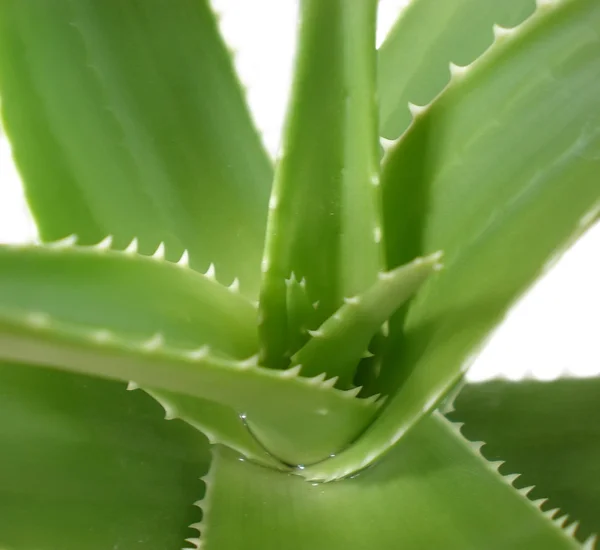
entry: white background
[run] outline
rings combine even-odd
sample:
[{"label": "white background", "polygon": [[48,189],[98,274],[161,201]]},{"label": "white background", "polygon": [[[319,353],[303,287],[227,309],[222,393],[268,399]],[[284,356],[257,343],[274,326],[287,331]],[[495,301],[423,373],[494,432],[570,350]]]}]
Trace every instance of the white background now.
[{"label": "white background", "polygon": [[[565,255],[511,311],[502,326],[498,329],[469,373],[470,379],[481,379],[500,374],[515,379],[528,375],[548,379],[567,374],[581,376],[600,372],[600,224],[597,224]],[[248,100],[269,152],[276,154],[288,94],[295,41],[296,0],[213,0],[214,9],[221,15],[221,28],[228,42],[236,51],[236,66],[247,91]],[[35,229],[27,209],[6,141],[0,137],[0,242],[23,242],[35,238]],[[378,42],[382,40],[405,0],[380,0]]]}]

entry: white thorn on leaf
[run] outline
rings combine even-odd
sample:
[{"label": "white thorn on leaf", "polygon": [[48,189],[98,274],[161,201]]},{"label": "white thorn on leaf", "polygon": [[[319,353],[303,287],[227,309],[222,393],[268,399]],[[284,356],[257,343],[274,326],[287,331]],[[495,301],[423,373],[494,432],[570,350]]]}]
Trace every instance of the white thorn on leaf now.
[{"label": "white thorn on leaf", "polygon": [[426,110],[427,106],[422,106],[414,104],[415,103],[408,102],[408,108],[413,118],[417,117]]},{"label": "white thorn on leaf", "polygon": [[472,449],[479,453],[481,449],[485,444],[485,442],[483,441],[474,441],[469,443]]},{"label": "white thorn on leaf", "polygon": [[256,354],[244,360],[238,361],[236,363],[237,366],[243,368],[249,368],[254,366],[258,366],[258,362],[259,356],[260,355]]},{"label": "white thorn on leaf", "polygon": [[164,343],[164,336],[160,333],[156,333],[150,338],[141,344],[141,348],[147,351],[153,351],[159,349]]},{"label": "white thorn on leaf", "polygon": [[269,200],[269,209],[274,210],[276,207],[277,209],[278,201],[278,200],[275,194],[272,194]]},{"label": "white thorn on leaf", "polygon": [[364,402],[370,404],[372,404],[376,402],[381,396],[380,392],[364,399]]},{"label": "white thorn on leaf", "polygon": [[381,244],[382,236],[382,231],[380,227],[378,226],[376,226],[373,231],[373,236],[375,243],[379,244],[380,242]]},{"label": "white thorn on leaf", "polygon": [[103,343],[108,342],[112,337],[112,333],[108,330],[104,329],[100,329],[100,330],[93,331],[91,335],[92,339],[96,341],[96,342]]},{"label": "white thorn on leaf", "polygon": [[318,309],[320,302],[318,299],[317,301],[316,301],[312,303],[312,307],[315,309]]},{"label": "white thorn on leaf", "polygon": [[299,281],[299,285],[304,289],[306,289],[306,279],[305,277],[301,277],[303,278]]},{"label": "white thorn on leaf", "polygon": [[30,326],[37,327],[45,327],[49,325],[51,320],[50,316],[43,312],[33,312],[28,314],[26,318],[27,322]]},{"label": "white thorn on leaf", "polygon": [[554,6],[557,2],[557,0],[536,0],[536,5],[537,9],[546,8],[548,8]]},{"label": "white thorn on leaf", "polygon": [[355,305],[360,303],[360,298],[357,294],[357,296],[343,298],[343,302],[346,304],[351,305]]},{"label": "white thorn on leaf", "polygon": [[182,253],[180,259],[176,262],[178,266],[183,267],[188,267],[189,265],[189,254],[187,249],[185,249]]},{"label": "white thorn on leaf", "polygon": [[321,387],[326,388],[330,388],[334,387],[337,382],[339,378],[339,376],[335,376],[331,378],[326,380],[325,380],[321,383]]},{"label": "white thorn on leaf", "polygon": [[455,78],[463,75],[467,72],[468,68],[468,66],[460,66],[450,61],[449,65],[449,69],[451,77],[451,78]]},{"label": "white thorn on leaf", "polygon": [[68,248],[75,245],[77,242],[77,235],[73,234],[62,239],[47,243],[48,247],[61,249],[62,248]]},{"label": "white thorn on leaf", "polygon": [[519,489],[518,488],[518,492],[524,496],[527,496],[535,487],[536,486],[532,485]]},{"label": "white thorn on leaf", "polygon": [[501,39],[508,36],[514,32],[514,29],[506,28],[501,26],[497,24],[493,24],[493,31],[494,39],[497,40]]},{"label": "white thorn on leaf", "polygon": [[555,508],[545,511],[542,512],[543,515],[550,519],[553,519],[556,514],[560,512],[559,508]]},{"label": "white thorn on leaf", "polygon": [[367,349],[361,356],[361,358],[369,358],[374,357],[374,354]]},{"label": "white thorn on leaf", "polygon": [[565,533],[573,538],[580,524],[580,522],[578,521],[574,521],[574,522],[564,528]]},{"label": "white thorn on leaf", "polygon": [[563,528],[567,522],[568,520],[568,516],[566,513],[565,515],[555,518],[552,520],[554,524],[558,526],[559,528]]},{"label": "white thorn on leaf", "polygon": [[533,500],[532,502],[537,508],[541,510],[541,508],[544,504],[548,502],[548,498],[541,498],[539,499]]},{"label": "white thorn on leaf", "polygon": [[379,280],[383,281],[388,280],[390,280],[394,278],[394,273],[392,272],[379,271],[377,275]]},{"label": "white thorn on leaf", "polygon": [[240,285],[239,283],[239,279],[236,277],[228,287],[229,290],[233,292],[238,292],[239,290]]},{"label": "white thorn on leaf", "polygon": [[356,387],[348,390],[344,390],[343,393],[347,396],[351,397],[355,397],[359,394],[362,389],[362,386],[358,386]]},{"label": "white thorn on leaf", "polygon": [[152,254],[152,258],[155,259],[160,260],[164,259],[165,255],[165,247],[163,242],[161,242],[158,246],[155,252]]},{"label": "white thorn on leaf", "polygon": [[172,420],[176,418],[177,417],[176,412],[176,411],[171,405],[163,403],[160,404],[162,405],[165,412],[165,420]]},{"label": "white thorn on leaf", "polygon": [[190,359],[197,360],[206,358],[210,352],[210,348],[207,344],[194,350],[187,351],[185,354],[186,357]]},{"label": "white thorn on leaf", "polygon": [[204,274],[204,276],[211,279],[215,279],[215,276],[216,272],[215,267],[213,263],[210,263],[210,264],[207,270]]},{"label": "white thorn on leaf", "polygon": [[279,372],[279,376],[282,378],[292,378],[298,376],[301,370],[302,365],[300,364],[299,364]]},{"label": "white thorn on leaf", "polygon": [[323,337],[325,333],[324,332],[321,328],[314,330],[307,330],[307,333],[312,337],[316,338]]},{"label": "white thorn on leaf", "polygon": [[[386,152],[392,148],[398,141],[397,139],[393,140],[388,139],[386,138],[380,137],[380,143],[385,152]],[[378,186],[380,182],[379,177],[376,175],[371,177],[371,184],[375,186]]]},{"label": "white thorn on leaf", "polygon": [[134,237],[130,243],[125,249],[124,252],[132,254],[134,254],[138,252],[138,241],[137,237]]},{"label": "white thorn on leaf", "polygon": [[319,385],[323,383],[326,377],[326,373],[324,372],[316,376],[309,378],[307,378],[307,381],[315,385]]},{"label": "white thorn on leaf", "polygon": [[508,474],[504,476],[503,477],[506,482],[510,485],[512,486],[514,484],[515,480],[519,478],[522,475],[518,473],[514,473],[516,474]]},{"label": "white thorn on leaf", "polygon": [[389,321],[385,321],[382,325],[382,333],[384,337],[388,337],[389,335]]},{"label": "white thorn on leaf", "polygon": [[269,267],[269,262],[267,258],[266,257],[262,259],[261,266],[261,270],[264,274],[265,273],[268,271]]},{"label": "white thorn on leaf", "polygon": [[129,381],[126,389],[129,391],[133,391],[139,389],[139,385],[136,383],[132,381]]},{"label": "white thorn on leaf", "polygon": [[112,235],[108,235],[102,240],[93,247],[99,250],[107,250],[111,248],[113,240],[113,236]]},{"label": "white thorn on leaf", "polygon": [[506,462],[501,460],[499,461],[490,461],[489,464],[494,470],[499,471],[499,468]]},{"label": "white thorn on leaf", "polygon": [[582,544],[582,550],[593,550],[596,548],[596,544],[598,540],[597,535],[593,534]]}]

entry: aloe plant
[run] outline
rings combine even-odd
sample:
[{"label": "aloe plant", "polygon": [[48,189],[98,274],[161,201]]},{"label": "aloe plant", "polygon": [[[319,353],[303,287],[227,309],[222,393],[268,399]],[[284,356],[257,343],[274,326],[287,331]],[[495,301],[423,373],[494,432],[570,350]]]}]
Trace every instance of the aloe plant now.
[{"label": "aloe plant", "polygon": [[[504,314],[561,252],[596,219],[600,203],[600,4],[595,0],[414,0],[402,14],[379,51],[375,48],[376,0],[301,0],[294,82],[280,152],[272,165],[254,127],[215,15],[206,0],[0,0],[0,89],[3,122],[42,242],[0,248],[0,547],[13,550],[242,549],[553,549],[593,547],[600,513],[597,381],[461,384],[468,366]],[[515,481],[519,472],[536,490]]]}]

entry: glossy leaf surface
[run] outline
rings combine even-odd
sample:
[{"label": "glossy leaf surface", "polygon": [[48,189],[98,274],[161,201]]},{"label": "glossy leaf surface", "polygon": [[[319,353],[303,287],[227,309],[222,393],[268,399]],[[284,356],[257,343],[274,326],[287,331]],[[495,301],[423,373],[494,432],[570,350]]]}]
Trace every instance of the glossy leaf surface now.
[{"label": "glossy leaf surface", "polygon": [[582,541],[591,534],[600,532],[600,378],[589,379],[562,379],[551,381],[532,381],[510,382],[498,380],[477,384],[467,384],[454,402],[456,410],[448,415],[454,420],[465,423],[461,431],[470,439],[486,441],[481,453],[488,459],[507,461],[500,471],[512,469],[523,474],[514,484],[520,487],[534,485],[530,498],[550,497],[546,509],[557,505],[562,512],[581,522],[577,535]]},{"label": "glossy leaf surface", "polygon": [[43,238],[54,240],[76,232],[85,244],[96,242],[109,234],[115,235],[117,245],[124,247],[136,236],[147,253],[164,240],[173,256],[188,248],[193,266],[204,271],[212,261],[228,282],[239,276],[243,290],[256,291],[272,174],[270,164],[253,127],[227,51],[219,36],[208,1],[129,0],[125,2],[82,0],[4,0],[0,5],[0,92],[4,124]]},{"label": "glossy leaf surface", "polygon": [[397,138],[409,125],[412,117],[408,104],[424,105],[430,102],[444,87],[450,79],[449,63],[464,66],[474,61],[494,40],[493,25],[508,28],[516,26],[534,11],[536,0],[444,0],[412,0],[403,11],[378,51],[378,85],[381,135],[389,139]]},{"label": "glossy leaf surface", "polygon": [[380,550],[444,548],[450,550],[480,550],[484,548],[542,550],[577,548],[577,544],[542,515],[535,505],[518,493],[471,449],[466,441],[458,436],[444,419],[437,416],[426,418],[379,463],[353,478],[325,484],[311,484],[296,476],[276,472],[245,462],[225,450],[215,452],[207,482],[207,495],[201,505],[205,513],[201,536],[204,549],[244,550],[249,548],[303,550],[340,550],[350,548],[354,550]]},{"label": "glossy leaf surface", "polygon": [[310,302],[318,302],[318,322],[322,324],[342,303],[342,298],[360,293],[373,283],[381,266],[381,233],[377,185],[379,164],[376,114],[375,65],[375,30],[376,0],[361,0],[357,2],[304,0],[300,4],[299,42],[292,95],[272,192],[263,266],[264,275],[261,291],[261,337],[263,361],[270,366],[284,366],[289,358],[286,333],[286,281],[293,273],[298,280],[305,278]]},{"label": "glossy leaf surface", "polygon": [[205,436],[180,421],[165,422],[162,410],[150,397],[140,392],[127,392],[123,384],[50,371],[36,367],[2,363],[0,367],[0,438],[2,445],[0,456],[0,547],[21,550],[105,550],[109,548],[162,550],[184,546],[184,539],[198,534],[187,527],[200,519],[200,512],[191,505],[202,496],[204,489],[200,477],[207,471],[210,454]]},{"label": "glossy leaf surface", "polygon": [[[508,309],[544,270],[593,220],[600,205],[600,68],[600,5],[594,0],[576,0],[544,4],[530,20],[511,34],[499,38],[495,46],[463,73],[457,74],[445,92],[418,117],[385,161],[382,178],[387,260],[390,267],[403,264],[412,257],[437,250],[444,251],[444,269],[425,284],[403,313],[391,321],[390,342],[378,387],[396,392],[376,421],[354,446],[313,474],[325,478],[352,471],[358,464],[366,465],[409,430],[423,413],[433,408],[462,375],[481,346]],[[574,93],[578,101],[567,100]]]},{"label": "glossy leaf surface", "polygon": [[[372,401],[355,399],[350,395],[332,388],[323,378],[309,379],[298,377],[298,369],[275,371],[257,366],[255,353],[255,308],[246,299],[207,277],[178,265],[125,253],[85,248],[66,249],[47,247],[1,247],[0,255],[0,357],[20,362],[33,363],[125,381],[133,380],[142,387],[184,394],[217,402],[245,415],[262,443],[281,459],[291,463],[310,463],[324,458],[346,446],[366,425],[378,409]],[[211,338],[220,338],[224,346],[211,346]],[[238,354],[238,359],[233,359],[225,353]]]}]

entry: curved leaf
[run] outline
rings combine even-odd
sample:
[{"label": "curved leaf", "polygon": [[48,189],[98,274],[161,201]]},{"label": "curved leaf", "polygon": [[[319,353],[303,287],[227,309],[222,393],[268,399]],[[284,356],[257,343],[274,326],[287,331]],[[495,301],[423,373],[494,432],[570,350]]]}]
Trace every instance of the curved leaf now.
[{"label": "curved leaf", "polygon": [[530,494],[532,498],[549,497],[550,503],[545,507],[558,506],[573,519],[582,522],[576,534],[582,541],[593,532],[600,533],[600,378],[587,379],[560,379],[553,381],[526,380],[518,382],[495,380],[478,384],[466,384],[454,402],[455,411],[448,416],[465,424],[461,431],[470,439],[486,441],[482,455],[491,460],[505,460],[507,469],[518,470],[522,475],[515,484],[521,487],[535,485]]},{"label": "curved leaf", "polygon": [[18,550],[58,550],[155,549],[182,548],[185,538],[198,535],[187,526],[200,519],[199,511],[191,505],[205,493],[200,477],[207,471],[210,458],[207,440],[195,430],[179,421],[165,422],[161,409],[151,398],[139,392],[126,392],[123,384],[50,371],[35,367],[0,364],[0,438],[2,445],[0,456],[0,547]]},{"label": "curved leaf", "polygon": [[450,77],[449,62],[462,66],[467,65],[475,59],[492,43],[494,36],[492,29],[494,24],[503,27],[513,27],[521,22],[535,10],[535,0],[436,0],[412,0],[403,10],[394,26],[386,37],[378,52],[378,85],[381,135],[389,139],[397,138],[409,126],[411,119],[409,104],[426,105],[444,88]]},{"label": "curved leaf", "polygon": [[76,232],[87,245],[113,234],[120,248],[137,236],[146,253],[165,240],[174,257],[189,248],[193,268],[205,270],[212,261],[228,282],[240,276],[243,291],[257,292],[269,194],[272,176],[271,166],[253,127],[227,51],[218,34],[216,23],[207,0],[168,2],[160,0],[125,0],[119,3],[94,0],[3,0],[0,6],[0,91],[4,124],[43,239],[54,240]]},{"label": "curved leaf", "polygon": [[509,307],[529,287],[555,257],[592,222],[600,205],[600,3],[594,0],[567,0],[541,5],[535,15],[515,31],[501,37],[485,55],[452,80],[447,89],[418,117],[385,160],[382,177],[387,260],[390,268],[437,249],[444,251],[444,270],[427,281],[407,307],[392,318],[388,348],[375,391],[394,393],[379,417],[351,448],[310,471],[313,478],[324,479],[345,475],[372,462],[412,427],[421,415],[432,409],[459,379]]},{"label": "curved leaf", "polygon": [[302,550],[340,550],[348,548],[355,550],[376,550],[418,549],[479,550],[483,549],[546,550],[577,548],[577,543],[545,517],[532,502],[511,487],[509,478],[504,479],[472,449],[466,441],[456,434],[445,420],[437,416],[426,418],[378,464],[352,478],[325,484],[309,483],[297,476],[280,473],[243,461],[225,450],[216,450],[208,477],[206,498],[200,503],[205,514],[200,528],[202,548],[240,550],[248,548]]},{"label": "curved leaf", "polygon": [[263,364],[277,367],[286,366],[291,354],[287,348],[286,280],[293,274],[299,279],[305,278],[310,302],[319,302],[317,324],[323,323],[341,305],[343,297],[354,296],[374,283],[382,262],[378,184],[379,156],[376,118],[375,47],[376,0],[365,0],[349,3],[344,0],[301,0],[299,43],[291,101],[271,198],[263,267],[264,272],[260,298],[262,359]]}]

